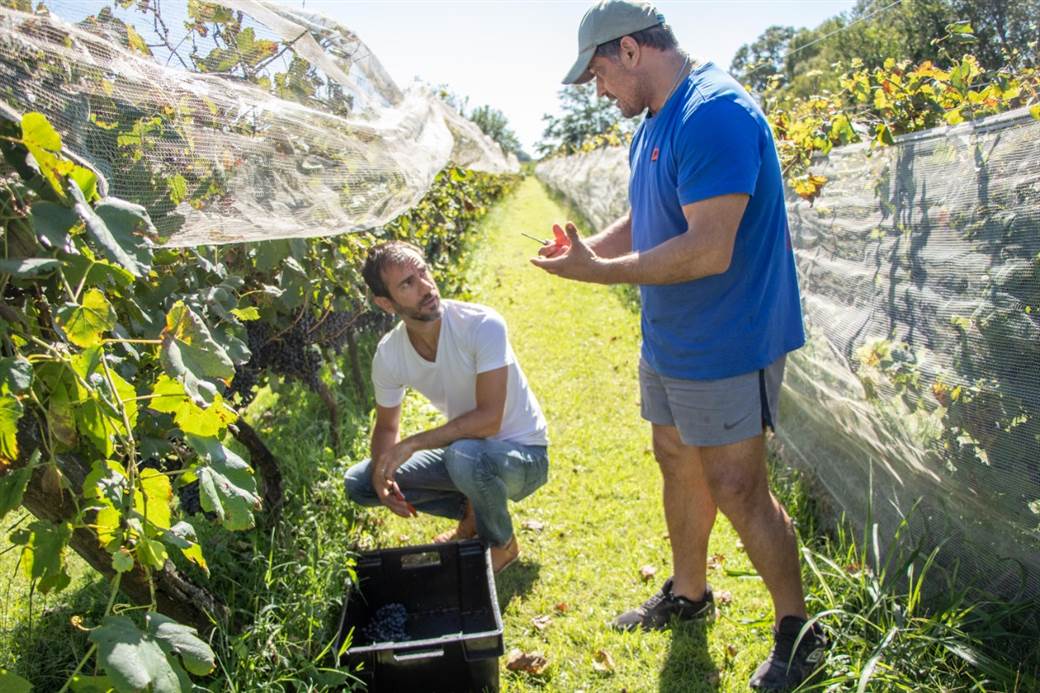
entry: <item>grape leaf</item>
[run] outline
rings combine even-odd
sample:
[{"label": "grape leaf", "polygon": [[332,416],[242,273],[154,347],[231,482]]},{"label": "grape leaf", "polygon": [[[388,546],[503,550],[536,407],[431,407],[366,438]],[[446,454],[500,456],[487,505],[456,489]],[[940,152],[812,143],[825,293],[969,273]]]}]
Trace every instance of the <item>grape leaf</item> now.
[{"label": "grape leaf", "polygon": [[0,398],[0,469],[15,461],[18,455],[17,430],[17,423],[24,411],[23,404],[11,395],[3,394]]},{"label": "grape leaf", "polygon": [[186,669],[192,674],[203,675],[210,673],[215,668],[215,655],[209,646],[198,637],[196,629],[179,623],[159,613],[149,613],[146,617],[148,631],[160,644],[168,655],[177,655]]},{"label": "grape leaf", "polygon": [[163,530],[170,528],[171,522],[170,502],[173,494],[168,477],[155,469],[145,468],[140,472],[140,490],[135,490],[135,510],[149,523]]},{"label": "grape leaf", "polygon": [[[9,512],[20,505],[22,500],[25,489],[31,477],[32,467],[29,465],[9,472],[0,476],[0,521]],[[38,450],[34,455],[34,459],[39,458]]]},{"label": "grape leaf", "polygon": [[73,171],[74,164],[58,156],[62,146],[61,137],[42,113],[30,112],[23,115],[21,121],[21,139],[33,158],[39,171],[61,197],[65,197],[62,180],[67,175]]},{"label": "grape leaf", "polygon": [[[148,264],[138,260],[137,254],[140,250],[139,244],[124,227],[118,227],[115,233],[108,226],[105,221],[87,202],[81,190],[75,185],[70,185],[66,188],[74,200],[73,209],[84,224],[88,235],[102,250],[108,258],[124,268],[137,278],[148,273]],[[145,256],[150,261],[151,254],[149,250]]]},{"label": "grape leaf", "polygon": [[70,230],[79,223],[79,218],[74,211],[63,205],[42,200],[33,203],[29,213],[29,221],[38,238],[42,239],[47,246],[68,252],[72,252],[72,238],[69,234]]},{"label": "grape leaf", "polygon": [[0,689],[8,693],[30,693],[32,686],[29,681],[15,674],[9,672],[5,669],[0,669]]},{"label": "grape leaf", "polygon": [[191,683],[185,671],[173,660],[169,659],[161,644],[153,635],[140,631],[129,617],[118,615],[111,615],[104,618],[100,626],[89,634],[89,640],[98,646],[98,659],[117,691],[136,691],[148,689],[157,693],[179,693],[185,690],[191,690]]},{"label": "grape leaf", "polygon": [[94,347],[102,342],[101,334],[114,328],[116,321],[116,313],[102,291],[96,288],[92,288],[85,292],[81,304],[67,303],[57,310],[58,321],[71,342],[82,348]]},{"label": "grape leaf", "polygon": [[212,404],[205,408],[199,407],[188,397],[182,384],[164,374],[158,378],[153,390],[153,397],[149,402],[149,407],[160,412],[172,414],[177,425],[184,433],[205,437],[219,436],[228,425],[237,419],[237,413],[226,404],[220,394],[214,395]]},{"label": "grape leaf", "polygon": [[199,480],[200,499],[203,509],[217,514],[226,529],[238,530],[251,528],[254,524],[253,510],[258,510],[261,504],[252,471],[245,461],[214,438],[203,438],[188,434],[185,439],[199,454],[200,462],[194,470]]},{"label": "grape leaf", "polygon": [[213,401],[216,391],[214,380],[226,380],[234,376],[234,365],[227,353],[215,341],[204,321],[180,300],[167,312],[166,325],[162,334],[161,361],[165,371],[183,384],[186,391],[196,403],[202,404]]},{"label": "grape leaf", "polygon": [[152,240],[159,235],[145,207],[116,198],[109,197],[102,200],[94,206],[94,211],[102,219],[116,241],[128,254],[132,255],[141,271],[146,274],[152,263]]},{"label": "grape leaf", "polygon": [[66,571],[64,556],[66,547],[71,537],[72,529],[68,523],[55,524],[45,520],[37,520],[25,528],[12,533],[10,538],[12,543],[23,546],[23,550],[21,559],[24,573],[31,581],[39,580],[39,590],[45,594],[53,590],[59,591],[69,584],[71,578]]},{"label": "grape leaf", "polygon": [[201,547],[197,542],[197,537],[194,527],[186,521],[180,521],[162,536],[164,542],[181,550],[184,556],[204,571],[207,575],[209,574],[208,565],[202,552]]},{"label": "grape leaf", "polygon": [[9,258],[0,260],[0,273],[10,274],[17,277],[32,277],[52,270],[61,264],[59,260],[52,258]]},{"label": "grape leaf", "polygon": [[0,392],[18,394],[26,392],[31,385],[33,376],[32,366],[27,359],[20,357],[2,357],[0,361]]}]

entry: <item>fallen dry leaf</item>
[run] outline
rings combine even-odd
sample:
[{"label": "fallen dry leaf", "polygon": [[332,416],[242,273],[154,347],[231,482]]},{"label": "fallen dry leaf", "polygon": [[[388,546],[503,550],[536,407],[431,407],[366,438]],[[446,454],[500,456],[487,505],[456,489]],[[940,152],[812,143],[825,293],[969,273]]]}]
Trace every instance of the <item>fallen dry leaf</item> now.
[{"label": "fallen dry leaf", "polygon": [[711,556],[708,560],[707,566],[708,570],[714,570],[721,569],[726,559],[725,555],[720,553],[716,553]]},{"label": "fallen dry leaf", "polygon": [[644,582],[648,581],[653,578],[656,573],[656,568],[652,565],[645,565],[640,568],[640,574],[641,578]]},{"label": "fallen dry leaf", "polygon": [[568,604],[564,602],[559,602],[553,607],[557,613],[566,613],[570,608]]},{"label": "fallen dry leaf", "polygon": [[545,615],[541,616],[535,617],[532,620],[533,625],[540,631],[544,630],[551,622],[551,616]]},{"label": "fallen dry leaf", "polygon": [[727,590],[720,592],[716,595],[716,602],[720,605],[728,605],[733,601],[733,596],[731,592]]},{"label": "fallen dry leaf", "polygon": [[515,647],[509,654],[506,665],[507,669],[511,671],[522,671],[534,675],[539,675],[544,671],[548,664],[547,660],[541,652],[526,653]]},{"label": "fallen dry leaf", "polygon": [[540,532],[545,528],[545,523],[538,520],[531,519],[525,520],[522,524],[523,529]]},{"label": "fallen dry leaf", "polygon": [[726,647],[726,653],[729,658],[735,658],[739,650],[736,646],[732,644],[728,644]]},{"label": "fallen dry leaf", "polygon": [[615,664],[610,654],[604,650],[598,650],[594,656],[593,667],[595,670],[603,673],[612,673],[615,669]]}]

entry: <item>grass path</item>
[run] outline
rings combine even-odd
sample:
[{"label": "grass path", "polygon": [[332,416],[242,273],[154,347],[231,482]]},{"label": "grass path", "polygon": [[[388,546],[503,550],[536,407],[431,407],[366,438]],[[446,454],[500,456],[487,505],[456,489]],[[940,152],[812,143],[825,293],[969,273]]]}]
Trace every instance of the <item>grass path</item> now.
[{"label": "grass path", "polygon": [[[474,264],[473,299],[498,309],[508,322],[512,344],[550,423],[550,483],[512,508],[522,550],[522,560],[498,578],[499,599],[504,614],[506,650],[540,651],[550,663],[541,676],[502,671],[504,691],[684,691],[747,690],[747,679],[770,647],[770,601],[761,580],[746,575],[753,570],[730,525],[720,517],[709,552],[724,557],[724,566],[708,575],[717,596],[727,592],[733,597],[714,624],[649,634],[616,634],[605,626],[610,617],[650,596],[670,573],[671,563],[660,496],[661,482],[650,448],[649,425],[640,419],[636,368],[639,344],[639,317],[608,288],[559,280],[534,268],[527,261],[537,247],[518,231],[546,236],[551,223],[563,220],[565,213],[531,177],[485,219]],[[392,518],[382,524],[377,541],[386,545],[423,542],[445,526],[444,520]],[[598,651],[609,654],[615,670],[603,673],[594,666]],[[649,565],[657,572],[648,582],[641,579],[641,567]],[[548,616],[549,624],[540,630],[533,619]]]}]

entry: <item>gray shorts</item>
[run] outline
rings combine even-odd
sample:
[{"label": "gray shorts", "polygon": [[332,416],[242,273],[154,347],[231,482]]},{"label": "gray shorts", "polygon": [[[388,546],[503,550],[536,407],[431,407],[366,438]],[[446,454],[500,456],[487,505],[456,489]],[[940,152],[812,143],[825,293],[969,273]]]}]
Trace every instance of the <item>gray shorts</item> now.
[{"label": "gray shorts", "polygon": [[761,434],[766,426],[775,430],[777,421],[779,396],[786,356],[782,356],[765,368],[733,377],[711,380],[690,380],[667,377],[656,372],[641,358],[639,365],[642,417],[653,424],[676,427],[683,443],[690,446],[706,447],[735,443]]}]

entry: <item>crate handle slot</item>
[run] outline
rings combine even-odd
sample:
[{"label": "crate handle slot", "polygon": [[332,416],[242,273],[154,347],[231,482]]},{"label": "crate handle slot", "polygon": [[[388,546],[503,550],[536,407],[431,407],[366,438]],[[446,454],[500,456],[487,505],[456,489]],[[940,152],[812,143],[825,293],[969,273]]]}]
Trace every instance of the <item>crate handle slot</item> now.
[{"label": "crate handle slot", "polygon": [[441,557],[439,552],[435,551],[427,551],[425,552],[405,555],[401,557],[401,565],[402,569],[417,569],[441,565]]},{"label": "crate handle slot", "polygon": [[437,649],[422,650],[409,652],[405,654],[401,654],[393,653],[393,659],[397,662],[402,662],[421,659],[440,657],[444,655],[444,648],[435,648]]}]

